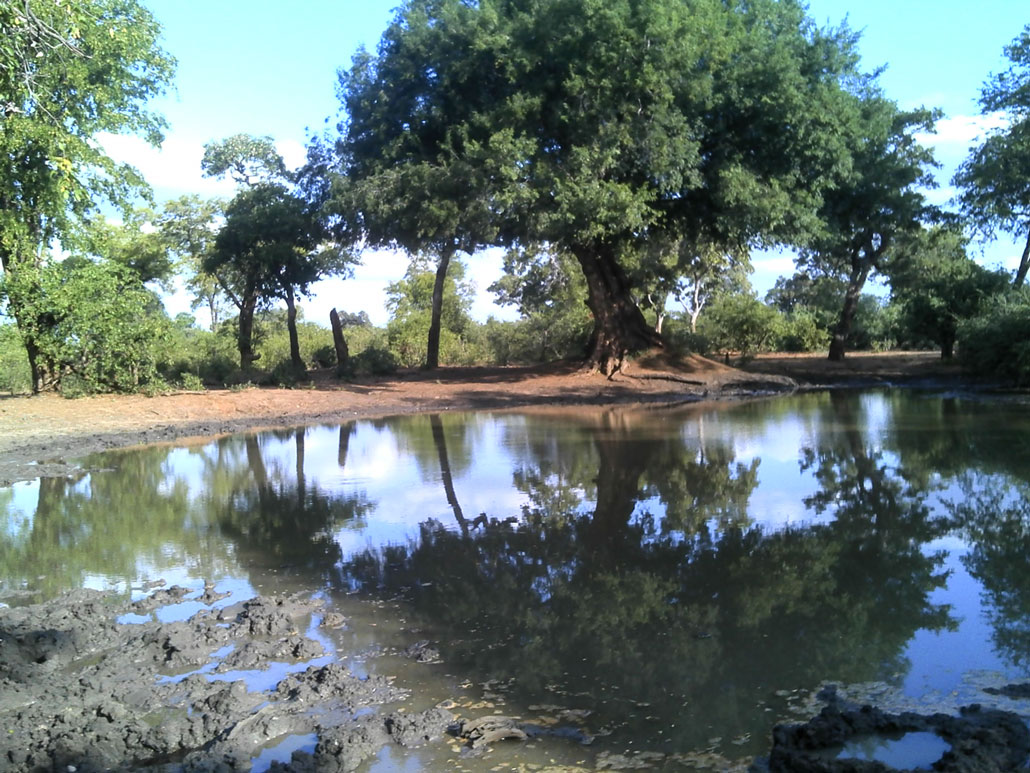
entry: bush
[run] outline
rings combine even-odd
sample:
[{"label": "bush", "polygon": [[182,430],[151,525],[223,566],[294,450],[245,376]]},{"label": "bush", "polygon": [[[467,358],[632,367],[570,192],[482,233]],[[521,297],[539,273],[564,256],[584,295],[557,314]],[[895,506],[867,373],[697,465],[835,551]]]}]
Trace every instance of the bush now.
[{"label": "bush", "polygon": [[6,277],[3,290],[11,304],[19,308],[20,334],[31,337],[39,353],[37,362],[54,376],[54,383],[63,391],[76,394],[106,391],[126,392],[137,391],[158,377],[158,364],[162,341],[167,335],[171,325],[158,299],[142,285],[138,276],[126,267],[112,263],[70,258],[62,262],[27,268]]},{"label": "bush", "polygon": [[724,352],[737,352],[745,358],[768,349],[782,328],[784,318],[776,309],[765,304],[753,296],[744,294],[735,294],[720,297],[714,300],[699,320],[698,331],[710,340],[713,349]]},{"label": "bush", "polygon": [[958,345],[960,361],[966,369],[978,375],[997,378],[1023,386],[1030,384],[1030,291],[1024,289],[1019,291],[996,296],[985,304],[980,316],[962,321],[958,328]]},{"label": "bush", "polygon": [[346,366],[337,371],[338,377],[347,377],[377,375],[389,375],[395,373],[398,366],[396,358],[391,351],[383,348],[370,347],[350,357]]},{"label": "bush", "polygon": [[180,389],[187,391],[203,391],[205,387],[204,383],[199,376],[189,372],[181,374],[178,380]]},{"label": "bush", "polygon": [[0,390],[13,394],[29,392],[31,388],[31,375],[27,355],[16,326],[12,324],[0,325]]},{"label": "bush", "polygon": [[830,345],[830,334],[821,324],[816,314],[808,310],[800,309],[786,316],[783,322],[776,343],[776,349],[780,351],[793,352],[810,352],[825,349]]}]

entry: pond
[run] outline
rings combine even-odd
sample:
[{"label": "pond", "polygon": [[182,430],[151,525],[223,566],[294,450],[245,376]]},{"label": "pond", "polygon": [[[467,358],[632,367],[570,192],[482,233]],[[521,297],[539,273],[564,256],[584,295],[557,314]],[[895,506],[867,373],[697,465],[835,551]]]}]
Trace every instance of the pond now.
[{"label": "pond", "polygon": [[[348,623],[330,636],[335,656],[358,674],[389,674],[412,692],[412,711],[443,703],[466,718],[502,712],[556,729],[547,737],[498,744],[484,758],[459,757],[452,745],[384,752],[367,770],[543,765],[616,766],[627,761],[671,769],[742,764],[767,751],[772,724],[818,710],[815,694],[828,682],[895,708],[944,709],[991,699],[981,687],[1028,679],[1030,627],[1030,410],[1023,400],[901,391],[844,391],[804,394],[747,403],[422,415],[232,436],[195,444],[114,451],[86,459],[81,477],[40,479],[0,490],[0,598],[15,606],[86,586],[139,596],[144,583],[158,578],[199,590],[208,582],[237,600],[258,594],[319,593]],[[292,738],[261,756],[257,769],[314,740]],[[1027,702],[1004,698],[1002,706],[1030,716]],[[432,657],[411,658],[412,644]]]}]

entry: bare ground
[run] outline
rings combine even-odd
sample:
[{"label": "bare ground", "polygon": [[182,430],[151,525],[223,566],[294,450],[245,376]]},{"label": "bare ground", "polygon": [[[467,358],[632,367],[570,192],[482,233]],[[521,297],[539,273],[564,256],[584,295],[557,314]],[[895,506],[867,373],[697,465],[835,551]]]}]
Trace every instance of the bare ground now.
[{"label": "bare ground", "polygon": [[852,355],[842,363],[831,363],[820,355],[765,356],[749,362],[743,370],[697,356],[670,358],[663,355],[641,358],[627,372],[609,380],[599,374],[582,372],[576,364],[562,363],[536,367],[480,368],[444,368],[434,372],[408,371],[392,376],[349,382],[334,381],[327,373],[315,375],[311,386],[294,389],[267,388],[221,389],[148,397],[140,395],[102,395],[72,399],[52,395],[0,397],[0,485],[43,475],[60,475],[71,471],[70,459],[100,450],[263,428],[349,420],[355,418],[451,410],[503,409],[537,405],[590,405],[690,401],[789,391],[800,387],[958,379],[958,371],[931,353],[893,353],[885,355]]}]

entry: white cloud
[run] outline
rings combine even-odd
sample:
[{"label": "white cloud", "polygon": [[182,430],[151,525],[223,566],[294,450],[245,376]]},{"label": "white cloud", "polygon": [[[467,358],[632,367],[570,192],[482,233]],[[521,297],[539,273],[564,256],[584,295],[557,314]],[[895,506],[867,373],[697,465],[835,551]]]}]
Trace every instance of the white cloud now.
[{"label": "white cloud", "polygon": [[1007,125],[1009,119],[1002,113],[994,113],[989,115],[961,115],[942,118],[936,125],[936,131],[932,133],[920,133],[915,136],[923,144],[939,147],[948,145],[959,146],[964,150],[979,140],[989,131]]},{"label": "white cloud", "polygon": [[204,196],[231,196],[236,185],[230,180],[221,180],[202,177],[200,163],[204,153],[202,144],[169,137],[160,148],[155,148],[139,137],[100,133],[98,139],[105,153],[117,162],[130,164],[138,170],[154,189],[158,199],[173,198],[185,194],[194,193]]},{"label": "white cloud", "polygon": [[276,149],[283,159],[287,168],[293,170],[297,169],[305,163],[307,159],[307,152],[305,146],[296,140],[288,139],[277,141],[274,144]]}]

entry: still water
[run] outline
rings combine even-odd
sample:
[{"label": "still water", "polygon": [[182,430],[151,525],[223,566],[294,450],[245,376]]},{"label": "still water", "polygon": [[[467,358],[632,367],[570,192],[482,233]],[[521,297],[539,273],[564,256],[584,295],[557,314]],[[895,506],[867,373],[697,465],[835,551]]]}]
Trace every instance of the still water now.
[{"label": "still water", "polygon": [[[338,658],[360,673],[386,672],[413,691],[412,710],[451,700],[466,718],[497,712],[539,722],[563,731],[527,745],[509,741],[483,760],[458,760],[470,770],[527,763],[595,766],[620,756],[677,770],[708,763],[723,767],[765,752],[773,723],[812,711],[814,694],[829,681],[895,708],[946,710],[987,698],[981,687],[1027,680],[1030,640],[1030,406],[1024,401],[912,392],[869,391],[807,394],[739,404],[426,415],[226,437],[203,443],[112,452],[83,460],[90,472],[68,479],[43,479],[0,490],[0,598],[23,604],[81,586],[136,593],[143,582],[159,578],[200,589],[206,580],[234,593],[232,601],[258,593],[322,593],[349,623],[330,643]],[[411,770],[457,761],[446,746],[433,752],[386,752],[370,770]],[[439,651],[441,662],[417,663],[402,652],[421,639]],[[259,765],[311,742],[293,737]],[[1030,715],[1027,703],[1001,698],[998,705]]]}]

